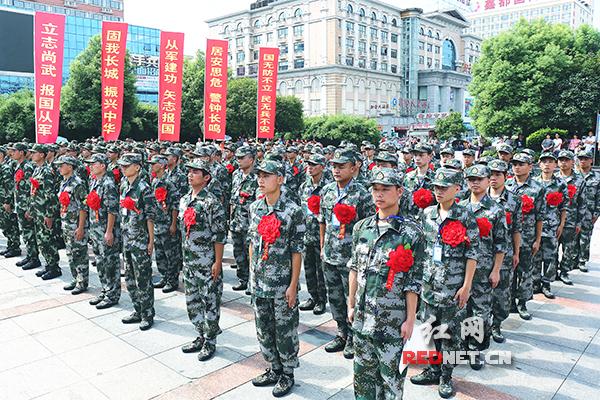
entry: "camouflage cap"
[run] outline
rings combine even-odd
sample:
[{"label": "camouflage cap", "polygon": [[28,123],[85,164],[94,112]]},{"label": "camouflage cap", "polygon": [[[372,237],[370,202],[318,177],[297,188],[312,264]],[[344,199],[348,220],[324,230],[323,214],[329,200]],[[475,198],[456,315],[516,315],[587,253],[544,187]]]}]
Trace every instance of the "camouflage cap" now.
[{"label": "camouflage cap", "polygon": [[463,157],[465,155],[474,157],[476,153],[475,154],[475,150],[471,149],[464,149],[462,155],[463,153]]},{"label": "camouflage cap", "polygon": [[403,175],[397,169],[393,168],[381,168],[377,167],[373,169],[373,176],[371,180],[371,184],[380,184],[388,186],[403,186]]},{"label": "camouflage cap", "polygon": [[500,144],[497,148],[497,152],[500,153],[500,152],[512,154],[514,150],[513,147],[506,143],[502,143],[504,144]]},{"label": "camouflage cap", "polygon": [[508,172],[509,168],[509,164],[502,160],[497,159],[490,161],[488,164],[490,171],[504,172]]},{"label": "camouflage cap", "polygon": [[288,146],[286,150],[287,153],[298,153],[298,147],[293,145],[292,146]]},{"label": "camouflage cap", "polygon": [[583,149],[577,152],[577,157],[580,158],[588,158],[592,159],[593,157],[593,155],[591,151]]},{"label": "camouflage cap", "polygon": [[433,151],[431,146],[425,143],[418,143],[413,147],[412,152],[415,153],[426,153],[430,154]]},{"label": "camouflage cap", "polygon": [[410,145],[406,145],[402,147],[401,152],[404,153],[412,153],[413,150],[411,146]]},{"label": "camouflage cap", "polygon": [[448,187],[454,185],[460,186],[463,181],[463,174],[457,171],[448,168],[442,167],[436,171],[432,184],[434,186]]},{"label": "camouflage cap", "polygon": [[447,154],[454,155],[455,153],[454,149],[448,146],[446,146],[440,150],[440,154]]},{"label": "camouflage cap", "polygon": [[525,148],[527,149],[523,149],[519,152],[527,154],[532,157],[532,160],[534,160],[536,155],[535,151],[533,149]]},{"label": "camouflage cap", "polygon": [[372,144],[368,142],[365,144],[364,145],[364,149],[367,150],[374,150],[375,148],[376,147]]},{"label": "camouflage cap", "polygon": [[269,174],[282,176],[284,175],[284,171],[281,163],[273,160],[264,160],[256,169],[265,173]]},{"label": "camouflage cap", "polygon": [[393,143],[389,142],[384,142],[379,144],[378,149],[380,151],[394,152],[396,151],[396,147]]},{"label": "camouflage cap", "polygon": [[519,162],[522,163],[531,164],[533,163],[533,159],[530,155],[523,152],[521,152],[514,155],[511,161],[511,163]]},{"label": "camouflage cap", "polygon": [[159,144],[157,143],[153,143],[146,147],[150,150],[156,152],[160,152],[161,148]]},{"label": "camouflage cap", "polygon": [[7,150],[7,147],[3,145],[0,145],[0,153],[6,154]]},{"label": "camouflage cap", "polygon": [[208,157],[211,155],[209,147],[198,144],[191,152],[191,154],[196,157]]},{"label": "camouflage cap", "polygon": [[87,163],[94,163],[98,162],[107,165],[109,164],[109,160],[107,156],[105,154],[99,153],[95,153],[89,158],[84,161]]},{"label": "camouflage cap", "polygon": [[185,166],[190,169],[202,170],[203,171],[207,174],[211,175],[212,176],[210,165],[207,161],[202,160],[198,159],[195,159],[191,161],[186,163]]},{"label": "camouflage cap", "polygon": [[27,152],[29,150],[29,146],[26,144],[21,142],[17,142],[7,148],[14,150]]},{"label": "camouflage cap", "polygon": [[43,144],[34,144],[31,149],[30,151],[33,153],[35,153],[37,152],[46,154],[48,151],[47,147]]},{"label": "camouflage cap", "polygon": [[395,154],[388,152],[384,151],[380,151],[374,158],[374,161],[389,162],[397,165],[398,163],[398,158]]},{"label": "camouflage cap", "polygon": [[548,151],[549,152],[542,152],[539,158],[540,160],[544,159],[548,159],[549,158],[555,160],[553,161],[557,161],[557,159],[556,155],[552,152]]},{"label": "camouflage cap", "polygon": [[312,149],[311,154],[317,154],[324,155],[326,150],[327,151],[328,151],[327,149],[323,149],[323,148],[318,146],[314,146]]},{"label": "camouflage cap", "polygon": [[264,159],[265,160],[278,162],[282,162],[283,161],[283,157],[281,154],[273,152],[269,152],[265,154]]},{"label": "camouflage cap", "polygon": [[136,153],[126,153],[122,155],[118,161],[119,166],[120,165],[127,165],[136,164],[141,165],[142,163],[142,157],[140,154]]},{"label": "camouflage cap", "polygon": [[172,146],[166,150],[165,155],[170,156],[175,156],[180,157],[184,154],[183,153],[182,149]]},{"label": "camouflage cap", "polygon": [[59,146],[56,144],[48,144],[47,147],[48,152],[57,152],[59,150]]},{"label": "camouflage cap", "polygon": [[107,152],[110,153],[115,153],[119,154],[120,152],[120,151],[119,147],[115,145],[112,145],[107,147]]},{"label": "camouflage cap", "polygon": [[159,164],[166,165],[168,162],[167,157],[164,155],[159,154],[152,156],[152,158],[150,160],[150,164]]},{"label": "camouflage cap", "polygon": [[493,160],[494,160],[494,158],[490,156],[483,156],[476,160],[475,164],[484,165],[486,165]]},{"label": "camouflage cap", "polygon": [[465,170],[465,176],[468,178],[472,177],[483,178],[487,178],[489,177],[491,173],[490,168],[487,167],[489,166],[483,165],[473,165]]},{"label": "camouflage cap", "polygon": [[450,159],[444,163],[444,167],[453,169],[458,171],[462,171],[463,166],[461,161],[458,159]]},{"label": "camouflage cap", "polygon": [[78,159],[72,156],[66,155],[64,155],[53,161],[54,164],[58,165],[67,164],[73,166],[74,168],[78,166],[80,164],[79,163]]},{"label": "camouflage cap", "polygon": [[334,152],[334,156],[331,160],[332,163],[340,164],[349,163],[355,163],[356,161],[355,153],[353,150],[349,149],[339,149]]},{"label": "camouflage cap", "polygon": [[246,145],[239,147],[235,152],[235,157],[238,158],[242,158],[246,156],[250,156],[254,157],[254,150],[251,146],[247,145]]},{"label": "camouflage cap", "polygon": [[561,150],[558,154],[558,159],[565,158],[566,158],[570,160],[574,160],[574,154],[572,151],[568,150]]},{"label": "camouflage cap", "polygon": [[317,165],[326,166],[327,162],[327,160],[323,155],[314,153],[315,154],[311,154],[311,155],[307,162],[309,164]]}]

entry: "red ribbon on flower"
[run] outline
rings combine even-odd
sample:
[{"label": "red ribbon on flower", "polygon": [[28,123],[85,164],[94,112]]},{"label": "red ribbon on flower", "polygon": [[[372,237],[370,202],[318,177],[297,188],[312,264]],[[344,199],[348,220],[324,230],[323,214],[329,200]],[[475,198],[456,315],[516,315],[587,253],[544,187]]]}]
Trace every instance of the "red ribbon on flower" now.
[{"label": "red ribbon on flower", "polygon": [[339,203],[333,207],[333,212],[337,219],[340,223],[340,231],[338,235],[339,240],[345,238],[346,225],[353,221],[357,215],[355,206]]},{"label": "red ribbon on flower", "polygon": [[510,226],[512,222],[512,216],[511,212],[506,212],[506,221],[507,225],[509,225]]},{"label": "red ribbon on flower", "polygon": [[522,201],[522,213],[525,214],[529,214],[534,208],[534,202],[532,197],[526,195],[522,195],[521,199]]},{"label": "red ribbon on flower", "polygon": [[433,171],[434,169],[434,164],[430,162],[429,165],[429,169]]},{"label": "red ribbon on flower", "polygon": [[491,222],[485,217],[481,217],[476,219],[478,225],[479,231],[479,236],[482,237],[487,237],[489,236],[493,226]]},{"label": "red ribbon on flower", "polygon": [[29,179],[29,180],[31,184],[31,196],[35,196],[36,193],[39,188],[40,184],[36,179],[32,178]]},{"label": "red ribbon on flower", "polygon": [[241,203],[239,204],[245,204],[246,200],[251,197],[251,194],[243,191],[240,191],[239,194],[240,198],[239,202]]},{"label": "red ribbon on flower", "polygon": [[260,235],[265,246],[263,251],[262,260],[268,260],[268,253],[269,245],[274,243],[279,236],[280,238],[280,230],[281,222],[277,218],[276,214],[274,213],[262,217],[258,225],[257,230]]},{"label": "red ribbon on flower", "polygon": [[195,225],[196,223],[196,210],[192,207],[188,207],[184,213],[183,217],[185,228],[186,226],[186,237],[189,238],[191,226]]},{"label": "red ribbon on flower", "polygon": [[577,189],[576,185],[572,184],[570,184],[567,186],[568,190],[568,195],[570,200],[569,204],[572,204],[572,200],[574,197],[577,191]]},{"label": "red ribbon on flower", "polygon": [[451,246],[456,247],[464,242],[469,243],[469,239],[466,234],[467,232],[466,228],[461,222],[456,220],[452,220],[445,224],[441,230],[442,242]]},{"label": "red ribbon on flower", "polygon": [[121,207],[125,208],[125,209],[136,212],[138,214],[142,213],[141,212],[137,207],[136,203],[131,197],[127,196],[122,200],[120,202]]},{"label": "red ribbon on flower", "polygon": [[226,169],[227,169],[229,174],[231,174],[235,171],[235,167],[230,163],[226,165]]},{"label": "red ribbon on flower", "polygon": [[112,171],[114,178],[117,184],[120,184],[121,178],[121,174],[119,169],[118,168],[114,168]]},{"label": "red ribbon on flower", "polygon": [[163,210],[166,210],[166,204],[167,192],[166,188],[162,187],[159,187],[155,189],[155,197],[157,201],[161,204]]},{"label": "red ribbon on flower", "polygon": [[557,206],[561,204],[563,200],[563,195],[562,193],[557,191],[558,192],[551,192],[546,195],[546,200],[548,205],[553,206]]},{"label": "red ribbon on flower", "polygon": [[418,207],[422,209],[429,207],[433,202],[434,197],[430,190],[424,188],[420,188],[412,194],[414,204]]},{"label": "red ribbon on flower", "polygon": [[70,197],[68,192],[62,191],[59,196],[59,201],[62,207],[61,208],[61,214],[65,214],[67,211],[68,207],[70,203]]},{"label": "red ribbon on flower", "polygon": [[99,211],[101,204],[101,200],[98,194],[95,190],[92,190],[88,195],[86,199],[86,202],[87,206],[95,212],[97,223],[99,220]]},{"label": "red ribbon on flower", "polygon": [[397,273],[401,272],[405,273],[408,272],[414,263],[414,259],[412,250],[410,248],[410,244],[400,245],[394,250],[389,253],[389,258],[386,264],[389,268],[389,270],[386,283],[386,287],[388,291],[392,289],[395,276]]},{"label": "red ribbon on flower", "polygon": [[369,170],[372,170],[376,165],[376,163],[375,162],[371,162],[368,167]]},{"label": "red ribbon on flower", "polygon": [[293,166],[292,168],[293,176],[294,176],[298,175],[300,171],[299,170],[297,166]]},{"label": "red ribbon on flower", "polygon": [[315,215],[319,215],[320,211],[320,203],[321,199],[320,196],[316,195],[311,195],[307,200],[307,205],[309,210]]},{"label": "red ribbon on flower", "polygon": [[15,182],[15,188],[18,189],[19,184],[23,179],[25,175],[23,170],[22,169],[18,169],[20,170],[17,170],[14,176]]}]

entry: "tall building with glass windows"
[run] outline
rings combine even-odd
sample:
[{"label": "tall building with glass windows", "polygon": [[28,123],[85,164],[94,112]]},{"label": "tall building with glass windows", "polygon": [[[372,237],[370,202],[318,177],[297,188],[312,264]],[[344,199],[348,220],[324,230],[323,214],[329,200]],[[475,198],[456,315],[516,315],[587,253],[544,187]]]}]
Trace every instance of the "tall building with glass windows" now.
[{"label": "tall building with glass windows", "polygon": [[[16,66],[3,67],[2,59],[8,58],[9,54],[0,54],[0,94],[14,92],[24,88],[33,89],[33,15],[36,10],[55,12],[66,10],[66,25],[63,76],[63,84],[67,81],[72,61],[86,48],[91,37],[101,34],[102,20],[122,20],[123,1],[98,1],[94,0],[73,2],[82,7],[88,4],[97,8],[95,4],[114,6],[113,12],[96,12],[89,8],[72,9],[61,6],[48,5],[54,3],[66,4],[67,1],[54,1],[26,2],[14,0],[0,0],[0,3],[9,7],[0,7],[0,37],[6,37],[22,34],[26,39],[15,55],[11,53],[10,57],[23,58],[23,62]],[[158,87],[160,31],[157,29],[133,25],[129,25],[127,47],[136,77],[136,87],[138,98],[141,102],[158,103]],[[23,7],[21,3],[35,4],[34,9]],[[42,10],[41,6],[47,7]]]},{"label": "tall building with glass windows", "polygon": [[384,129],[409,130],[411,124],[417,124],[416,115],[423,113],[432,114],[463,109],[465,87],[470,80],[469,68],[465,68],[471,42],[479,48],[480,40],[472,35],[463,35],[462,31],[468,24],[463,16],[456,11],[424,14],[420,8],[406,9],[375,0],[328,0],[316,1],[288,0],[262,0],[251,4],[249,9],[207,21],[211,30],[211,37],[229,40],[229,64],[235,76],[257,76],[259,48],[265,46],[280,48],[278,94],[293,95],[303,100],[305,115],[352,114],[373,117],[391,116],[391,123],[382,123]]},{"label": "tall building with glass windows", "polygon": [[0,6],[12,7],[19,9],[34,11],[40,11],[71,16],[101,20],[123,21],[124,11],[124,0],[0,0]]}]

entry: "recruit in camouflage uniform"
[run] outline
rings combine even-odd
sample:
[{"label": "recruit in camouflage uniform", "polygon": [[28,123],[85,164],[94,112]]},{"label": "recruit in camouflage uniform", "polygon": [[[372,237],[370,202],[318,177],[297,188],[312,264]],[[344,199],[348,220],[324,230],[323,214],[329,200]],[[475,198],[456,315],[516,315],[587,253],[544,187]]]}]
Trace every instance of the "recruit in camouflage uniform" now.
[{"label": "recruit in camouflage uniform", "polygon": [[[149,329],[153,323],[154,313],[154,293],[152,283],[152,262],[150,249],[152,248],[154,240],[154,232],[153,223],[156,213],[155,205],[156,201],[149,184],[139,175],[139,169],[141,169],[142,159],[140,155],[135,153],[126,153],[120,158],[119,162],[127,179],[123,179],[121,186],[121,225],[123,241],[123,255],[125,267],[125,282],[135,310],[130,316],[123,319],[124,323],[140,323],[140,330]],[[131,209],[125,208],[123,203],[127,197],[133,202]]]},{"label": "recruit in camouflage uniform", "polygon": [[[426,262],[423,273],[421,301],[421,320],[428,323],[433,327],[444,326],[449,338],[433,337],[437,351],[457,351],[461,349],[461,324],[466,316],[466,301],[471,288],[473,275],[479,258],[479,231],[474,215],[465,207],[455,203],[452,190],[459,190],[462,180],[462,175],[448,168],[441,168],[436,172],[432,184],[439,187],[443,197],[451,196],[443,201],[446,205],[446,218],[442,218],[443,213],[442,204],[428,207],[424,210],[420,220],[426,238]],[[453,394],[452,375],[454,366],[449,363],[428,366],[422,373],[411,378],[412,384],[434,384],[439,382],[438,393],[446,399]],[[447,243],[442,239],[442,230],[449,224],[457,225],[458,221],[462,229],[466,229],[465,238],[454,246]]]},{"label": "recruit in camouflage uniform", "polygon": [[0,146],[0,203],[2,206],[0,209],[0,227],[7,241],[7,247],[0,254],[7,258],[15,257],[21,255],[20,244],[20,234],[17,216],[14,205],[14,192],[15,186],[14,175],[15,171],[14,168],[15,164],[14,161],[7,158],[7,150],[5,146]]},{"label": "recruit in camouflage uniform", "polygon": [[[342,188],[337,181],[328,184],[321,190],[321,198],[319,219],[323,267],[330,307],[333,318],[336,322],[339,334],[324,349],[329,352],[335,352],[343,350],[346,358],[353,358],[353,352],[352,331],[347,316],[348,276],[349,272],[347,264],[352,254],[352,230],[356,222],[373,214],[375,210],[369,192],[351,177]],[[354,151],[345,149],[336,151],[331,161],[335,169],[341,170],[342,165],[344,173],[350,173],[350,165],[356,168]],[[333,212],[333,208],[338,204],[343,204],[355,208],[356,216],[350,223],[343,227]]]},{"label": "recruit in camouflage uniform", "polygon": [[[278,398],[290,391],[294,383],[293,370],[299,366],[298,357],[299,346],[298,333],[299,315],[297,295],[299,286],[298,282],[304,248],[303,238],[306,230],[303,213],[300,207],[288,198],[281,196],[279,189],[284,172],[282,164],[274,161],[264,161],[257,167],[259,184],[264,180],[276,178],[278,187],[274,193],[262,193],[266,196],[250,205],[250,280],[257,335],[263,357],[272,367],[252,382],[256,387],[277,383],[272,393]],[[279,221],[279,234],[273,243],[267,244],[258,232],[258,228],[263,218],[273,216]],[[268,204],[270,195],[275,204]],[[267,178],[261,178],[262,173]]]},{"label": "recruit in camouflage uniform", "polygon": [[406,174],[404,180],[404,184],[407,194],[408,203],[404,205],[405,209],[403,211],[405,215],[419,216],[421,210],[418,206],[414,204],[413,197],[413,193],[421,188],[433,191],[432,181],[434,177],[434,172],[429,167],[425,160],[430,160],[432,150],[430,145],[418,143],[413,150],[413,155],[421,161],[424,172],[423,175],[418,167],[414,170]]},{"label": "recruit in camouflage uniform", "polygon": [[64,196],[69,200],[61,202],[60,209],[61,227],[70,269],[73,280],[63,288],[66,290],[72,290],[71,294],[78,294],[87,290],[89,282],[88,231],[87,222],[87,208],[85,201],[88,194],[85,183],[73,172],[78,164],[78,160],[70,156],[61,156],[55,163],[59,168],[59,172],[63,178],[58,192],[59,200]]},{"label": "recruit in camouflage uniform", "polygon": [[[221,332],[219,325],[221,300],[223,289],[223,277],[221,264],[223,255],[223,250],[227,232],[226,227],[226,213],[219,199],[207,190],[206,186],[207,182],[195,183],[196,175],[202,174],[202,178],[210,174],[210,166],[207,162],[199,160],[186,164],[192,177],[192,190],[180,200],[179,209],[179,223],[183,238],[183,255],[184,259],[183,276],[188,316],[198,332],[198,338],[181,349],[186,352],[200,351],[199,360],[205,361],[211,358],[215,352],[216,338]],[[192,211],[187,211],[192,209],[195,213],[194,224],[186,223],[185,218]]]},{"label": "recruit in camouflage uniform", "polygon": [[99,208],[97,211],[90,208],[88,214],[89,218],[89,233],[96,262],[101,288],[100,295],[90,300],[90,304],[99,309],[108,308],[118,303],[121,295],[120,260],[121,236],[119,206],[119,193],[112,170],[106,168],[109,164],[108,158],[102,154],[94,154],[90,159],[86,160],[96,177],[90,184],[90,193],[96,193],[100,200]]},{"label": "recruit in camouflage uniform", "polygon": [[587,272],[587,265],[590,255],[590,243],[594,225],[600,213],[600,176],[596,172],[592,170],[592,164],[593,156],[591,152],[585,151],[578,151],[577,156],[579,163],[579,170],[582,175],[585,182],[585,188],[582,194],[585,209],[591,214],[590,217],[583,220],[579,237],[578,249],[577,253],[579,256],[578,262],[579,262],[578,268],[583,272]]},{"label": "recruit in camouflage uniform", "polygon": [[[407,369],[399,371],[405,338],[401,337],[401,328],[411,313],[414,324],[417,299],[420,293],[422,276],[425,260],[425,242],[423,231],[413,218],[402,216],[399,212],[382,220],[378,214],[359,221],[354,227],[353,234],[352,256],[348,264],[350,272],[351,289],[349,307],[354,310],[353,324],[355,353],[354,362],[354,392],[356,399],[367,400],[374,399],[401,399]],[[399,246],[411,249],[414,261],[408,272],[398,272],[394,274],[391,287],[386,287],[391,268],[387,264],[391,251],[396,251]],[[396,170],[389,168],[374,168],[371,184],[402,187],[402,177]],[[414,309],[409,310],[408,293],[414,294]]]},{"label": "recruit in camouflage uniform", "polygon": [[[174,200],[175,204],[179,204],[180,199],[189,192],[189,185],[187,177],[187,171],[184,170],[181,162],[182,152],[179,148],[170,147],[165,152],[165,154],[168,158],[169,162],[168,166],[167,179],[173,186],[176,190],[176,195]],[[181,271],[183,263],[181,245],[178,245],[175,253],[175,257],[172,262],[177,267],[177,271]],[[176,232],[177,237],[172,239],[174,242],[181,243],[182,239],[179,231]]]}]

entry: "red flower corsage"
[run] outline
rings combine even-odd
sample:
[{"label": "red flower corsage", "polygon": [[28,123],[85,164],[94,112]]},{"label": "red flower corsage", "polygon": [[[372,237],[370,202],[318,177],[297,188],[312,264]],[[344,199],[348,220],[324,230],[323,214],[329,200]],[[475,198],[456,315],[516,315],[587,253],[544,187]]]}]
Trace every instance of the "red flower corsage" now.
[{"label": "red flower corsage", "polygon": [[467,232],[466,228],[461,222],[456,220],[452,220],[445,224],[441,231],[442,242],[451,246],[456,247],[464,242],[468,243],[469,240],[466,234]]},{"label": "red flower corsage", "polygon": [[65,214],[67,210],[70,203],[70,197],[68,192],[64,192],[64,191],[60,193],[59,197],[59,201],[62,207],[61,208],[61,214]]},{"label": "red flower corsage", "polygon": [[389,253],[389,258],[386,264],[389,268],[388,276],[386,283],[386,287],[388,291],[392,289],[393,285],[393,281],[396,274],[400,272],[408,272],[414,263],[413,253],[411,249],[409,243],[405,245],[400,245],[394,250]]},{"label": "red flower corsage", "polygon": [[97,223],[99,220],[99,211],[101,204],[101,200],[98,194],[95,190],[92,190],[88,195],[86,199],[86,203],[88,207],[94,211],[95,211],[96,219]]},{"label": "red flower corsage", "polygon": [[243,191],[240,191],[239,194],[240,198],[239,200],[240,204],[245,204],[246,200],[251,197],[251,194]]},{"label": "red flower corsage", "polygon": [[511,212],[506,212],[506,221],[507,225],[509,225],[510,226],[512,222],[512,216]]},{"label": "red flower corsage", "polygon": [[235,167],[230,163],[226,165],[226,169],[227,169],[229,174],[231,174],[235,171]]},{"label": "red flower corsage", "polygon": [[478,225],[479,231],[479,236],[482,237],[488,237],[491,231],[493,226],[491,222],[486,218],[485,217],[481,217],[476,219]]},{"label": "red flower corsage", "polygon": [[354,206],[338,203],[333,208],[333,212],[337,219],[340,223],[340,231],[338,235],[339,240],[345,238],[346,225],[350,223],[355,219],[357,214]]},{"label": "red flower corsage", "polygon": [[136,203],[131,197],[127,196],[122,200],[120,202],[121,207],[125,208],[125,209],[136,212],[138,214],[142,213],[141,212],[137,207]]},{"label": "red flower corsage", "polygon": [[570,200],[569,204],[572,204],[572,200],[574,197],[577,191],[577,189],[576,185],[570,184],[568,186],[568,195]]},{"label": "red flower corsage", "polygon": [[525,214],[529,214],[534,208],[534,204],[533,200],[530,196],[524,195],[521,197],[522,203],[522,213]]},{"label": "red flower corsage", "polygon": [[280,230],[281,222],[277,218],[276,214],[274,213],[262,217],[258,225],[257,230],[260,235],[265,246],[263,252],[262,256],[262,260],[268,260],[268,253],[269,245],[274,243],[280,235]]},{"label": "red flower corsage", "polygon": [[29,180],[31,184],[31,196],[35,196],[36,193],[40,186],[40,184],[36,179],[32,178],[29,179]]},{"label": "red flower corsage", "polygon": [[418,207],[422,209],[429,207],[433,202],[434,197],[431,191],[425,188],[421,188],[414,192],[412,196],[413,196],[413,200],[414,204]]},{"label": "red flower corsage", "polygon": [[20,170],[17,170],[14,176],[15,182],[15,186],[17,190],[19,185],[19,184],[23,179],[25,175],[23,170],[22,169],[18,169]]},{"label": "red flower corsage", "polygon": [[320,211],[320,200],[321,200],[320,196],[316,195],[313,195],[307,199],[307,205],[309,210],[315,215],[319,215]]},{"label": "red flower corsage", "polygon": [[192,226],[196,224],[196,212],[194,208],[192,207],[188,207],[184,213],[183,217],[185,228],[186,226],[186,237],[189,238],[190,231],[191,227]]},{"label": "red flower corsage", "polygon": [[563,194],[560,192],[551,192],[546,195],[546,200],[548,205],[553,206],[557,206],[561,204],[563,200]]}]

